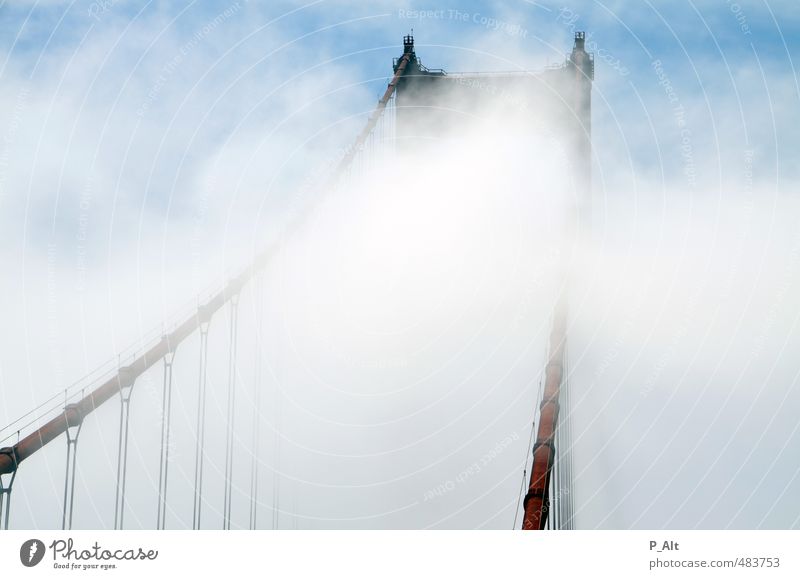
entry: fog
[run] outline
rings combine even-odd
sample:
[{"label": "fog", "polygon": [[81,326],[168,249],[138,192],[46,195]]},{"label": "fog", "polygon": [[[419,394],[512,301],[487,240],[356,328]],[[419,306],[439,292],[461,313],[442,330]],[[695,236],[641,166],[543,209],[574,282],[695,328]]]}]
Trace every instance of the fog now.
[{"label": "fog", "polygon": [[[131,15],[123,2],[91,17],[60,7],[37,8],[35,25],[22,25],[23,14],[9,13],[5,25],[20,30],[21,44],[3,47],[1,216],[5,329],[0,334],[0,423],[6,425],[40,404],[57,409],[65,386],[77,398],[188,314],[265,247],[273,248],[270,264],[243,291],[239,305],[233,527],[248,528],[255,404],[259,408],[257,517],[259,528],[513,528],[555,300],[561,291],[569,294],[568,366],[573,434],[575,525],[579,528],[789,528],[798,526],[798,296],[800,244],[796,179],[798,88],[789,57],[736,48],[737,16],[720,10],[701,15],[734,60],[692,43],[678,51],[659,35],[665,30],[632,11],[622,18],[640,40],[656,29],[643,52],[611,18],[582,5],[528,14],[528,7],[467,6],[469,21],[401,15],[397,6],[358,7],[344,1],[268,9],[247,3]],[[592,191],[575,189],[568,150],[557,134],[526,126],[553,111],[525,108],[523,94],[462,114],[457,133],[412,146],[393,140],[392,110],[346,179],[326,190],[326,177],[364,123],[402,50],[399,37],[415,26],[418,54],[428,66],[459,70],[538,70],[563,60],[575,28],[594,30]],[[137,380],[132,399],[126,528],[153,528],[157,507],[162,368],[159,363]],[[74,528],[113,526],[119,405],[114,399],[85,419],[79,445]],[[176,350],[167,527],[191,529],[199,346],[196,334]],[[222,527],[229,310],[225,307],[211,321],[203,528]],[[65,444],[61,437],[21,465],[12,494],[12,528],[60,528]],[[676,40],[687,42],[693,16],[664,13]],[[58,27],[61,9],[87,38],[81,45]],[[25,420],[0,433],[11,445]],[[509,25],[492,28],[473,15],[484,14]],[[766,25],[749,6],[749,23]]]}]

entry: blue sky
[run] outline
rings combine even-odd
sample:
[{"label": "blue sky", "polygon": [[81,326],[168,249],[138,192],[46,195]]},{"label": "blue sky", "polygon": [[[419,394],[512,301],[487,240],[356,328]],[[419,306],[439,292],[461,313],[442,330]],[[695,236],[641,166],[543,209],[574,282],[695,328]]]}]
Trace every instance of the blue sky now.
[{"label": "blue sky", "polygon": [[[435,4],[378,2],[248,3],[137,4],[122,1],[106,3],[76,2],[11,2],[2,13],[3,38],[0,45],[8,58],[6,69],[21,81],[29,78],[34,91],[57,78],[67,91],[62,72],[87,74],[87,84],[76,97],[91,102],[113,97],[122,106],[147,104],[151,119],[176,112],[171,97],[184,94],[186,83],[203,75],[211,87],[199,86],[187,97],[211,117],[201,129],[211,141],[235,131],[227,114],[246,106],[255,117],[269,118],[277,100],[295,87],[293,82],[267,97],[252,90],[265,71],[283,75],[299,74],[298,80],[327,91],[335,87],[334,74],[362,86],[335,105],[344,114],[366,112],[382,90],[393,57],[398,54],[401,36],[414,28],[420,56],[431,66],[454,70],[536,69],[562,60],[575,30],[586,30],[597,57],[595,132],[601,139],[610,134],[637,140],[633,130],[652,117],[657,122],[669,108],[651,65],[657,58],[691,115],[696,114],[694,137],[701,146],[706,136],[716,142],[745,141],[747,128],[764,155],[775,158],[774,138],[782,150],[795,149],[798,140],[790,129],[796,108],[779,109],[799,92],[791,56],[797,50],[799,23],[789,3],[743,2],[653,3],[441,2]],[[147,81],[160,75],[185,44],[228,9],[234,10],[173,68],[162,82]],[[650,143],[625,147],[638,168],[652,168]],[[786,122],[775,122],[775,130],[763,134],[763,125],[772,123],[767,103],[772,102]],[[779,172],[796,177],[794,164],[782,163]],[[344,131],[333,146],[346,147],[347,135]],[[485,19],[500,22],[504,28],[495,29]],[[332,58],[331,66],[311,67]],[[659,140],[675,136],[660,130]],[[291,121],[305,126],[302,114]],[[737,118],[732,121],[727,107],[733,107]],[[154,87],[162,94],[148,98]]]}]

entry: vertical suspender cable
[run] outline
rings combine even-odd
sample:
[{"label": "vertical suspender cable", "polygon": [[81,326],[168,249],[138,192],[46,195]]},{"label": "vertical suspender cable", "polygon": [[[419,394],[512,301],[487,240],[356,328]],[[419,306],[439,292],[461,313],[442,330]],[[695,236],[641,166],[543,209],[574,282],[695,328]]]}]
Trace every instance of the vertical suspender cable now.
[{"label": "vertical suspender cable", "polygon": [[571,371],[569,363],[569,350],[565,348],[566,372],[567,377],[565,395],[566,395],[567,415],[566,428],[568,453],[566,459],[568,478],[567,511],[568,516],[567,521],[567,529],[574,529],[574,491],[573,468],[573,460],[574,448],[572,424],[573,416],[573,408],[571,402],[571,382],[569,378]]},{"label": "vertical suspender cable", "polygon": [[255,345],[255,363],[253,385],[253,431],[251,449],[250,508],[249,528],[254,531],[257,526],[258,484],[258,462],[260,427],[260,412],[262,361],[263,302],[262,291],[262,281],[263,275],[259,274],[255,277],[255,282],[252,287],[255,294],[255,314],[256,318]]},{"label": "vertical suspender cable", "polygon": [[[279,367],[277,383],[277,394],[275,402],[275,408],[274,429],[275,433],[273,445],[273,512],[272,529],[280,529],[280,469],[281,441],[280,436],[282,417],[282,387],[284,378],[283,365],[285,358],[282,354],[278,361]],[[285,342],[281,340],[279,347]]]},{"label": "vertical suspender cable", "polygon": [[559,416],[557,449],[559,447],[559,454],[557,461],[559,472],[560,521],[562,529],[569,529],[569,500],[571,492],[571,485],[569,467],[569,456],[571,452],[571,443],[569,429],[569,422],[570,418],[568,368],[565,347],[564,362],[564,382],[562,388],[562,403],[565,410]]},{"label": "vertical suspender cable", "polygon": [[8,456],[9,459],[13,466],[13,470],[11,472],[7,482],[3,480],[3,474],[0,474],[0,524],[3,530],[8,530],[9,524],[11,493],[16,475],[18,463],[15,451],[13,447],[9,447],[0,449],[0,454]]},{"label": "vertical suspender cable", "polygon": [[201,317],[199,329],[200,349],[198,395],[196,430],[196,440],[193,511],[193,529],[200,529],[201,521],[203,477],[203,468],[205,455],[204,450],[206,406],[207,369],[208,351],[208,333],[210,320],[205,314],[205,310],[200,309],[197,314]]},{"label": "vertical suspender cable", "polygon": [[168,470],[170,458],[169,454],[171,427],[171,408],[173,365],[175,350],[171,349],[164,355],[164,369],[163,382],[161,447],[160,458],[159,483],[157,529],[161,530],[165,528],[167,497]]},{"label": "vertical suspender cable", "polygon": [[233,459],[234,442],[235,410],[236,376],[236,347],[238,316],[238,307],[239,293],[230,297],[230,327],[229,350],[228,397],[227,409],[226,454],[223,523],[223,529],[228,531],[231,527],[231,511],[232,489]]},{"label": "vertical suspender cable", "polygon": [[[67,478],[65,482],[65,510],[61,526],[71,525],[72,501],[74,497],[75,457],[80,423],[71,426],[68,416],[59,416],[46,423],[13,446],[12,453],[0,453],[0,474],[14,474],[19,463],[55,439],[62,433],[66,433],[68,445]],[[353,165],[354,156],[361,150],[367,137],[374,137],[373,130],[395,92],[399,81],[414,56],[412,37],[407,37],[404,41],[404,54],[395,64],[393,77],[363,129],[356,138],[355,143],[345,154],[338,164],[329,180],[329,185],[335,184],[343,175],[353,175],[358,170]],[[133,360],[129,367],[134,377],[140,375],[162,357],[170,362],[165,370],[165,380],[169,387],[165,389],[165,414],[169,415],[173,350],[168,344],[160,343]],[[73,413],[82,422],[83,418],[114,396],[119,391],[118,376],[102,384],[74,405]],[[234,415],[235,375],[229,381],[229,408],[228,445],[226,472],[226,528],[230,527],[230,509],[233,441],[232,420]],[[212,313],[224,304],[231,286],[239,287],[258,269],[263,267],[271,251],[263,251],[243,273],[221,292],[213,296],[206,305]],[[160,480],[158,527],[163,529],[166,509],[166,485],[168,470],[169,428],[162,427],[162,470]],[[202,500],[202,438],[198,435],[198,458],[195,475],[195,528],[200,526],[200,504]],[[191,318],[177,325],[170,337],[174,347],[203,323]],[[127,441],[123,440],[119,448],[124,458],[118,464],[119,506],[124,505],[125,451]],[[8,516],[9,485],[4,485],[0,497],[5,498],[4,515]],[[121,510],[114,514],[120,527],[122,523]],[[276,484],[276,505],[279,498],[279,488]],[[235,342],[232,346],[232,354],[235,355]],[[126,426],[121,427],[124,438]],[[275,513],[274,525],[279,523]],[[125,410],[122,417],[128,416]]]},{"label": "vertical suspender cable", "polygon": [[[376,105],[365,126],[356,138],[353,146],[348,149],[335,168],[324,189],[332,188],[341,177],[353,171],[352,163],[355,152],[359,150],[365,139],[371,132],[374,125],[381,117],[388,102],[395,92],[397,84],[414,56],[413,51],[413,39],[408,36],[408,42],[404,41],[405,52],[395,65],[394,75],[383,95]],[[59,415],[41,426],[14,445],[14,458],[7,454],[0,452],[0,474],[11,474],[20,463],[65,432],[67,425],[63,416]],[[271,249],[267,249],[259,254],[254,261],[242,273],[239,277],[231,281],[228,287],[211,297],[205,305],[212,313],[225,304],[233,286],[239,287],[250,278],[253,272],[263,267],[271,256]],[[117,378],[113,377],[99,386],[78,402],[81,415],[87,415],[112,398],[119,392]],[[165,355],[164,344],[160,343],[132,361],[129,367],[137,377]],[[176,345],[198,328],[200,321],[195,315],[177,325],[171,336],[172,342]],[[302,219],[295,219],[293,225],[299,223]],[[302,215],[303,219],[310,212],[306,212]]]},{"label": "vertical suspender cable", "polygon": [[[286,366],[288,357],[285,352],[288,341],[287,334],[286,319],[282,317],[279,324],[274,324],[274,330],[269,333],[277,341],[274,345],[276,355],[275,366],[275,376],[273,396],[273,414],[272,469],[273,474],[272,489],[272,530],[280,529],[280,459],[281,451],[280,438],[282,418],[282,403],[283,385],[286,378]],[[279,301],[284,300],[284,291],[279,291],[278,296]],[[352,171],[348,166],[347,171]],[[284,289],[279,286],[279,290]],[[279,311],[283,311],[282,307]]]},{"label": "vertical suspender cable", "polygon": [[119,425],[118,456],[114,524],[114,530],[123,530],[127,465],[128,439],[129,434],[130,400],[135,379],[127,368],[121,368],[118,373],[118,377],[120,397],[120,416]]},{"label": "vertical suspender cable", "polygon": [[[558,440],[557,444],[558,454],[556,459],[559,472],[557,494],[558,492],[559,514],[559,529],[565,529],[565,511],[567,496],[567,489],[569,485],[566,460],[569,450],[567,445],[566,426],[568,417],[563,413],[559,414],[558,435]],[[565,392],[561,392],[561,401],[564,403],[566,396]],[[566,360],[565,362],[565,375],[566,373]]]},{"label": "vertical suspender cable", "polygon": [[561,426],[563,422],[559,414],[555,432],[556,440],[555,446],[556,452],[554,457],[555,475],[553,483],[553,487],[551,493],[551,501],[553,504],[551,510],[554,520],[553,528],[556,530],[561,530],[562,521],[561,518],[561,506],[562,502],[560,493],[563,482],[562,478],[563,474],[563,465],[561,451],[562,438],[561,433]]},{"label": "vertical suspender cable", "polygon": [[77,446],[78,438],[82,426],[83,416],[80,412],[77,404],[70,404],[65,407],[64,415],[67,427],[65,431],[67,442],[66,465],[62,522],[62,530],[71,530],[73,517]]},{"label": "vertical suspender cable", "polygon": [[571,482],[570,477],[568,460],[571,452],[571,443],[569,431],[570,409],[568,401],[569,379],[569,369],[565,346],[565,368],[564,389],[562,393],[562,398],[565,409],[561,416],[561,423],[559,426],[559,446],[561,450],[560,458],[560,462],[562,473],[561,493],[562,497],[562,508],[561,510],[562,526],[565,530],[569,528],[569,521],[568,506]]},{"label": "vertical suspender cable", "polygon": [[560,499],[558,495],[561,483],[561,462],[559,453],[561,448],[560,425],[557,421],[555,433],[555,446],[556,452],[553,458],[553,476],[551,479],[551,485],[548,509],[552,520],[552,528],[556,530],[560,530],[560,522],[559,518],[560,510]]},{"label": "vertical suspender cable", "polygon": [[[563,413],[560,413],[556,431],[557,437],[556,447],[557,451],[556,459],[557,475],[557,484],[555,490],[557,501],[557,529],[562,530],[565,528],[564,523],[565,489],[567,484],[566,478],[565,443],[565,435],[564,431],[565,425],[565,418]],[[562,391],[560,398],[563,404],[564,395]]]}]

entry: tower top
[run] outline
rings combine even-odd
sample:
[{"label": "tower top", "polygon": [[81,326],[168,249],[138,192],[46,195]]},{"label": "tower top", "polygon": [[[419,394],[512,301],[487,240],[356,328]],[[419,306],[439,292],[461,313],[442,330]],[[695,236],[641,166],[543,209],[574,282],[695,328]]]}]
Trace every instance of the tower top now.
[{"label": "tower top", "polygon": [[414,53],[414,39],[413,35],[407,35],[403,37],[404,53]]},{"label": "tower top", "polygon": [[568,58],[567,64],[576,67],[581,70],[585,78],[590,81],[594,81],[594,61],[593,54],[585,52],[585,43],[586,37],[584,31],[575,32],[575,42],[572,52]]},{"label": "tower top", "polygon": [[575,32],[575,42],[574,49],[578,51],[585,51],[585,32],[581,31],[577,31],[579,32]]}]

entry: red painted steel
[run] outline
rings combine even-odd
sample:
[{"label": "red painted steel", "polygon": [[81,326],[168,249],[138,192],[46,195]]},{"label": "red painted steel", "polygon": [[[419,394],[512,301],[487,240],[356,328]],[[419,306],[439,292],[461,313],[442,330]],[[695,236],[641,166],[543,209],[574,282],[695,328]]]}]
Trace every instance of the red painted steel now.
[{"label": "red painted steel", "polygon": [[265,251],[239,276],[233,279],[194,314],[180,324],[169,334],[164,336],[160,342],[135,359],[129,366],[120,369],[116,374],[78,402],[69,406],[65,411],[22,439],[9,450],[14,454],[0,454],[0,474],[12,473],[21,462],[66,431],[68,426],[79,422],[105,402],[120,392],[120,388],[129,384],[172,350],[227,302],[230,296],[238,292],[256,271],[265,265],[271,252]]},{"label": "red painted steel", "polygon": [[555,431],[558,423],[560,390],[564,372],[564,354],[566,338],[566,323],[567,319],[566,302],[563,298],[557,306],[550,337],[550,352],[545,373],[545,383],[540,406],[540,415],[536,440],[533,450],[533,463],[528,491],[524,500],[523,530],[541,530],[545,528],[549,507],[549,489],[551,472],[555,456]]},{"label": "red painted steel", "polygon": [[[533,459],[529,487],[524,500],[523,530],[544,530],[547,522],[550,504],[549,492],[551,473],[556,457],[555,436],[560,409],[559,402],[564,374],[564,358],[566,343],[568,273],[557,304],[550,336],[550,352],[545,373],[545,385],[540,406],[540,415],[536,441],[533,448]],[[572,166],[580,191],[587,195],[590,187],[590,93],[594,70],[590,55],[585,50],[585,34],[579,31],[575,36],[575,45],[570,59],[574,72],[572,91],[573,107],[576,123],[573,151]],[[575,223],[568,223],[567,235],[574,233],[570,229]]]}]

